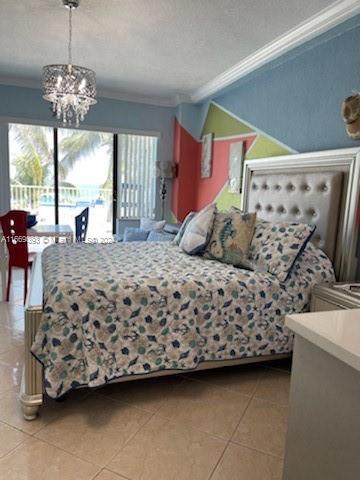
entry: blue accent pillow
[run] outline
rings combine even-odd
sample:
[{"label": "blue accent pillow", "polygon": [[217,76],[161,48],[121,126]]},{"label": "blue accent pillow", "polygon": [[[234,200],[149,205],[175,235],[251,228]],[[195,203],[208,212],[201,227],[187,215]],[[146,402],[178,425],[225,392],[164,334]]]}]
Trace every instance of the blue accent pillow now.
[{"label": "blue accent pillow", "polygon": [[139,228],[137,227],[126,227],[124,231],[124,236],[123,241],[126,242],[142,241],[146,241],[148,237],[150,232]]},{"label": "blue accent pillow", "polygon": [[154,230],[152,231],[150,231],[147,240],[149,242],[169,241],[173,241],[175,237],[175,234],[170,233],[162,231],[158,231]]}]

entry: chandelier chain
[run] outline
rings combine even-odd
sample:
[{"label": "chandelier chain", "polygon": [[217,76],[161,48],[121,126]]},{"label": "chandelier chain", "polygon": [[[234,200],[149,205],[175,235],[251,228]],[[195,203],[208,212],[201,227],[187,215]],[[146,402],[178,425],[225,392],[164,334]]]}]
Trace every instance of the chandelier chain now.
[{"label": "chandelier chain", "polygon": [[70,66],[72,63],[72,11],[73,9],[70,5],[69,12],[69,32],[68,51],[68,62]]}]

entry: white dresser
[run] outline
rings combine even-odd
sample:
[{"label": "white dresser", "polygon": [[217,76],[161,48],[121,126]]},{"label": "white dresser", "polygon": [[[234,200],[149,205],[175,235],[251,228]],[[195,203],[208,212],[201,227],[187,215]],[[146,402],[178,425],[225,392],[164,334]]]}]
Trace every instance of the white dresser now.
[{"label": "white dresser", "polygon": [[295,340],[291,381],[288,430],[284,466],[283,480],[352,480],[360,478],[360,315],[360,309],[327,311],[296,315],[286,317],[286,324],[295,334]]}]

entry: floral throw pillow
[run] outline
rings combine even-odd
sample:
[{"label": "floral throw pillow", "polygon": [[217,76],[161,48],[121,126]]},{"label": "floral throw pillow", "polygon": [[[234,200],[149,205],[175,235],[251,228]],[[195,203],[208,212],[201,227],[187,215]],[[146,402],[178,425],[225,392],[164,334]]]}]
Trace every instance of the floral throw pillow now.
[{"label": "floral throw pillow", "polygon": [[180,228],[173,241],[178,245],[180,245],[180,242],[183,236],[185,231],[188,224],[191,220],[196,214],[196,212],[190,212],[186,217],[183,222]]},{"label": "floral throw pillow", "polygon": [[180,248],[186,253],[190,255],[197,255],[202,254],[205,250],[211,236],[216,208],[215,204],[210,204],[195,215],[190,221],[186,227],[184,234],[180,242]]},{"label": "floral throw pillow", "polygon": [[282,222],[276,223],[266,222],[261,220],[256,223],[254,232],[249,251],[249,260],[259,267],[265,267],[268,272],[274,274],[281,282],[287,279],[296,260],[303,251],[315,230],[316,226],[305,224],[301,224]]},{"label": "floral throw pillow", "polygon": [[244,213],[237,209],[233,209],[228,212],[216,212],[212,234],[204,255],[205,257],[236,266],[245,266],[247,263],[247,258],[248,252],[253,235],[256,219],[256,213]]}]

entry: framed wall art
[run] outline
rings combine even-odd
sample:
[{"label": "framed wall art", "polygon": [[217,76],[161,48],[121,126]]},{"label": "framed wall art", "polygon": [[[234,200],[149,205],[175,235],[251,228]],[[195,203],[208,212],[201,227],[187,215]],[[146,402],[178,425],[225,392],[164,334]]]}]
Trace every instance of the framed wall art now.
[{"label": "framed wall art", "polygon": [[229,158],[229,193],[241,193],[242,185],[242,177],[244,154],[244,142],[239,142],[233,143],[230,145]]},{"label": "framed wall art", "polygon": [[213,133],[210,133],[203,136],[202,139],[201,162],[201,178],[207,178],[211,177],[212,173],[212,167]]}]

